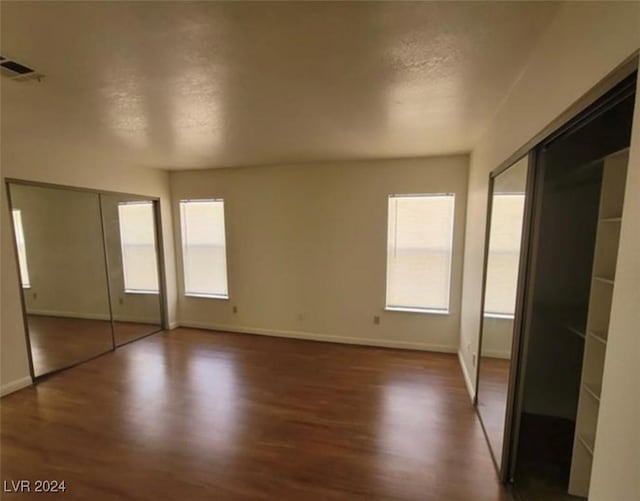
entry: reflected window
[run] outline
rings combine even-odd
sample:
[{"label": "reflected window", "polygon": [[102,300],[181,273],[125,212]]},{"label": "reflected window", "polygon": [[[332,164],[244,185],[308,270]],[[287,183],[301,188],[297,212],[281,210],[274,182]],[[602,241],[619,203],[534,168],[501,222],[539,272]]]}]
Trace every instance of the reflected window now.
[{"label": "reflected window", "polygon": [[388,204],[387,288],[386,293],[386,308],[392,310],[444,313],[449,313],[449,308],[454,210],[454,194],[428,194],[424,195],[389,195]]},{"label": "reflected window", "polygon": [[16,241],[18,256],[21,284],[23,288],[31,288],[27,259],[25,242],[21,211],[18,209],[13,209],[12,213],[14,225]]},{"label": "reflected window", "polygon": [[121,251],[125,293],[155,294],[159,293],[158,274],[156,259],[153,202],[126,202],[118,205],[118,210],[121,246]]},{"label": "reflected window", "polygon": [[522,220],[525,198],[523,193],[495,193],[492,200],[491,226],[490,230],[485,303],[485,315],[500,318],[513,318],[515,307],[522,228]]},{"label": "reflected window", "polygon": [[218,298],[228,298],[224,204],[223,199],[212,199],[210,200],[182,200],[180,206],[185,295],[190,296]]}]

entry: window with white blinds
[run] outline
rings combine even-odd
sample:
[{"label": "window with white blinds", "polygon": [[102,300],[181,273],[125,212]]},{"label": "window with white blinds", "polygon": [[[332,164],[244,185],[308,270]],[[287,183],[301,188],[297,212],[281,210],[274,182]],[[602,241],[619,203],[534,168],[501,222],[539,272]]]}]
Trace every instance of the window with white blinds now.
[{"label": "window with white blinds", "polygon": [[185,295],[190,296],[220,298],[228,298],[224,204],[222,198],[213,200],[182,200],[180,206]]},{"label": "window with white blinds", "polygon": [[18,256],[21,284],[23,288],[31,288],[27,259],[25,241],[22,220],[22,212],[18,209],[13,209],[12,212]]},{"label": "window with white blinds", "polygon": [[510,318],[514,315],[518,274],[524,205],[525,198],[524,194],[494,194],[492,204],[488,254],[484,314],[489,316],[506,317]]},{"label": "window with white blinds", "polygon": [[155,225],[153,202],[126,202],[118,205],[118,211],[123,272],[125,293],[153,294],[159,293],[157,261],[156,260]]},{"label": "window with white blinds", "polygon": [[449,304],[452,258],[452,245],[455,198],[453,194],[426,194],[422,195],[389,195],[388,204],[387,288],[386,293],[386,309],[404,310],[422,312],[449,313]]}]

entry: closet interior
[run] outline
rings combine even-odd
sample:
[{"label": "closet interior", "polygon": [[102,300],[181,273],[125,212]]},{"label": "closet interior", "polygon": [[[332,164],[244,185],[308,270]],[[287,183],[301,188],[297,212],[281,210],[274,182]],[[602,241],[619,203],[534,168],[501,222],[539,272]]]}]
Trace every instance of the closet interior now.
[{"label": "closet interior", "polygon": [[536,151],[536,171],[531,259],[528,270],[520,385],[515,426],[518,430],[510,472],[516,489],[523,499],[538,499],[540,495],[555,499],[569,499],[573,496],[588,497],[592,456],[597,443],[598,412],[616,267],[624,195],[635,93],[635,76],[626,80],[565,128],[541,144]]}]

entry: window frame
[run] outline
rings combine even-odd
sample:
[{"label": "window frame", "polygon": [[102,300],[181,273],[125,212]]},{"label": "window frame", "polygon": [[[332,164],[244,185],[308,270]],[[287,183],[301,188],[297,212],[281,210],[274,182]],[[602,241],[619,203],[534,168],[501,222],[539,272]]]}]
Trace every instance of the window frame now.
[{"label": "window frame", "polygon": [[[440,193],[420,193],[398,194],[396,193],[387,195],[387,216],[386,257],[385,294],[385,302],[384,311],[393,312],[425,314],[440,315],[451,315],[451,299],[453,272],[454,244],[455,234],[455,225],[456,195],[452,192],[442,192]],[[449,264],[447,272],[447,290],[446,294],[447,304],[446,308],[422,307],[395,305],[390,305],[388,300],[389,288],[390,261],[389,260],[389,240],[388,236],[390,217],[390,201],[394,198],[428,198],[450,198],[452,203],[451,206],[451,223],[449,233]]]},{"label": "window frame", "polygon": [[[512,313],[495,311],[483,311],[482,313],[483,317],[495,319],[511,320],[515,320],[515,312],[516,306],[514,302],[514,312]],[[493,194],[493,198],[502,197],[521,197],[523,200],[523,215],[525,210],[524,204],[526,203],[526,193],[516,192],[500,192]],[[521,250],[522,232],[518,241],[519,248],[514,253],[520,256]],[[490,237],[487,246],[487,272],[488,270],[488,261],[490,254],[490,246],[491,242]],[[517,286],[519,271],[519,259],[516,269],[516,290]],[[491,233],[491,224],[489,224],[489,238]],[[524,232],[524,224],[520,230]],[[484,308],[484,301],[483,303],[483,310]]]},{"label": "window frame", "polygon": [[[148,295],[160,295],[160,280],[159,271],[157,270],[158,252],[158,245],[155,224],[155,206],[153,201],[147,200],[138,200],[134,201],[118,202],[118,218],[120,246],[120,253],[122,265],[123,285],[123,291],[125,294]],[[157,289],[145,289],[127,288],[127,279],[125,251],[125,243],[122,234],[122,224],[120,208],[123,206],[133,206],[135,205],[147,205],[151,207],[152,211],[154,228],[153,231],[154,235],[153,244],[154,259],[156,260],[156,273]]]},{"label": "window frame", "polygon": [[26,242],[24,234],[24,229],[22,219],[22,213],[21,209],[15,209],[11,209],[12,214],[11,214],[14,231],[14,236],[18,262],[18,268],[20,283],[22,289],[31,289],[32,287],[31,283],[26,250]]},{"label": "window frame", "polygon": [[[178,203],[178,209],[180,221],[180,240],[183,287],[183,297],[222,300],[228,301],[230,299],[229,278],[229,269],[227,255],[227,239],[226,206],[224,198],[197,198],[193,199],[180,199]],[[188,204],[201,203],[210,203],[217,202],[222,203],[222,211],[223,215],[222,219],[224,239],[224,257],[226,294],[208,293],[203,292],[187,291],[187,285],[186,269],[185,262],[186,251],[185,230],[185,221],[183,207]]]}]

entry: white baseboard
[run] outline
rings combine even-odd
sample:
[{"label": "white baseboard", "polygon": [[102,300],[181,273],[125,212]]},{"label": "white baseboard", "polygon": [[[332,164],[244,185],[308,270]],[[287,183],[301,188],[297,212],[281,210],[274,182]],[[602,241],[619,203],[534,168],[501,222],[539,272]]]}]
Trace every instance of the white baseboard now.
[{"label": "white baseboard", "polygon": [[[93,320],[101,320],[110,321],[111,317],[107,314],[96,313],[96,314],[81,312],[60,311],[50,310],[29,310],[27,315],[44,316],[67,318],[71,318]],[[158,317],[150,317],[130,315],[118,315],[114,317],[114,321],[151,324],[159,324]]]},{"label": "white baseboard", "polygon": [[29,386],[32,385],[32,380],[30,376],[27,376],[20,379],[4,384],[0,388],[0,396],[4,396]]},{"label": "white baseboard", "polygon": [[170,331],[171,330],[175,329],[179,327],[181,327],[180,326],[179,322],[175,321],[171,322],[170,322],[168,327]]},{"label": "white baseboard", "polygon": [[73,318],[93,320],[103,320],[110,321],[110,315],[108,314],[97,313],[75,312],[64,311],[46,310],[35,310],[31,309],[26,313],[29,315],[46,316],[68,318]]},{"label": "white baseboard", "polygon": [[427,343],[420,343],[397,340],[384,340],[372,338],[364,338],[344,336],[296,331],[257,328],[253,327],[237,326],[195,322],[184,322],[182,321],[178,323],[180,327],[185,327],[227,332],[254,334],[286,338],[347,344],[402,349],[426,351],[449,353],[456,353],[458,346],[452,346]]},{"label": "white baseboard", "polygon": [[463,357],[462,352],[458,350],[458,357],[461,368],[463,375],[464,380],[471,400],[473,403],[475,396],[475,390],[473,385],[465,363]]},{"label": "white baseboard", "polygon": [[152,318],[148,317],[138,316],[119,315],[114,317],[114,321],[116,322],[120,321],[121,322],[139,323],[146,324],[161,324],[159,318]]}]

